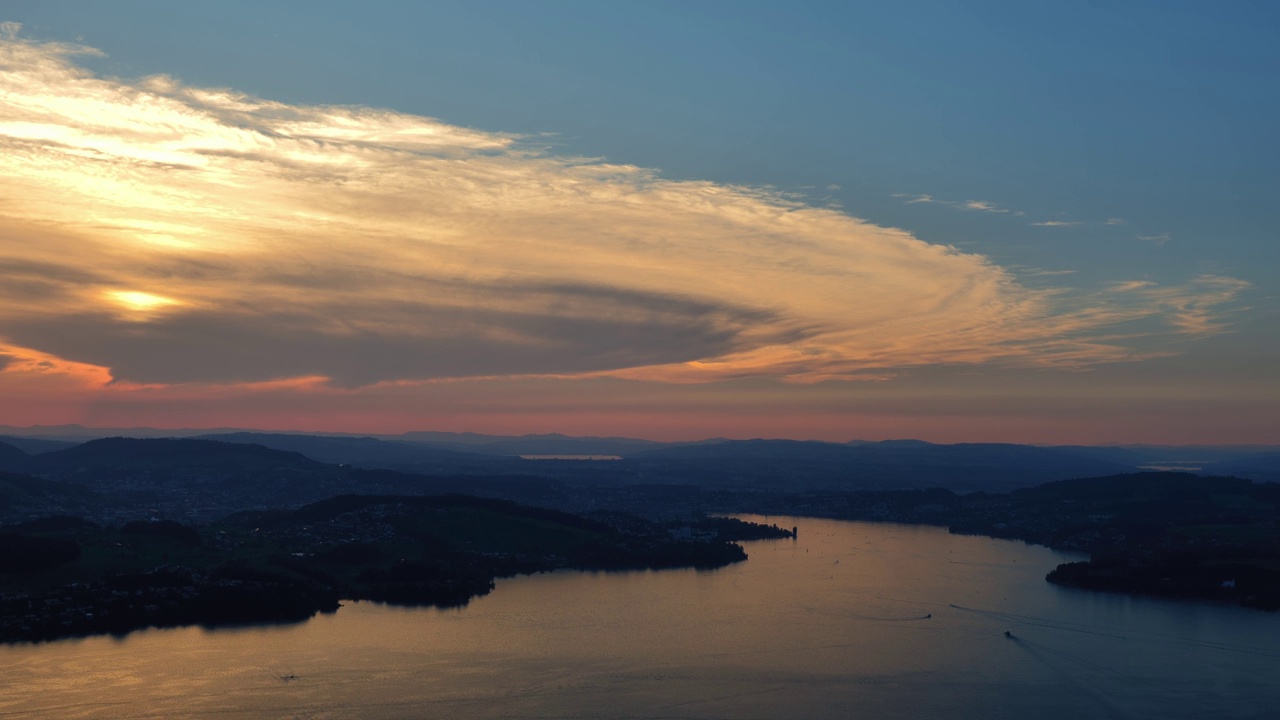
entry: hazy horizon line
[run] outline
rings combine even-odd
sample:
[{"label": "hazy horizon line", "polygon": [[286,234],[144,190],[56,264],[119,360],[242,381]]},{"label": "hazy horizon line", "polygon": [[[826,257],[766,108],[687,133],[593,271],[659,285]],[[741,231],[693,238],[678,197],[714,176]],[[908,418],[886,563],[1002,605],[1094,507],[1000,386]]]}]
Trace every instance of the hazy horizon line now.
[{"label": "hazy horizon line", "polygon": [[155,433],[144,440],[180,436],[160,433],[178,433],[187,436],[237,432],[270,435],[303,435],[321,437],[396,438],[419,433],[481,437],[499,439],[558,436],[570,439],[616,440],[642,441],[658,444],[692,444],[712,442],[785,441],[846,445],[858,443],[919,442],[935,445],[1003,444],[1036,447],[1051,447],[1194,448],[1280,448],[1280,443],[1164,443],[1111,441],[1094,443],[1066,442],[1016,442],[997,440],[946,442],[917,437],[853,438],[844,441],[813,438],[774,436],[733,437],[722,435],[703,436],[691,439],[661,440],[638,436],[606,435],[577,435],[556,431],[503,434],[465,430],[418,429],[397,432],[370,432],[335,430],[268,429],[230,426],[202,427],[163,427],[149,426],[100,427],[73,423],[51,425],[37,424],[26,426],[0,425],[0,433],[15,435],[19,432],[63,431],[63,434],[21,436],[36,439],[80,438],[69,431],[78,430],[97,435],[93,439],[116,436],[127,437],[129,432]]}]

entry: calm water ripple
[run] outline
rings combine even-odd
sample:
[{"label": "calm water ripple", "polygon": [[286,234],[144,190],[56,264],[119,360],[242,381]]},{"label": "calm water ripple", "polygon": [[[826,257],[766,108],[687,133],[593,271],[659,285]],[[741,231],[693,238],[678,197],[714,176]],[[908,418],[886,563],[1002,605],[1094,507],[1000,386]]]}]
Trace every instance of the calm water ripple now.
[{"label": "calm water ripple", "polygon": [[496,591],[460,610],[410,609],[350,602],[337,613],[297,625],[219,630],[185,628],[0,648],[0,718],[664,718],[1280,718],[1280,616],[1230,607],[1146,599],[1062,589],[1042,581],[1049,568],[1072,557],[1021,543],[951,535],[943,529],[793,518],[768,518],[801,529],[797,540],[750,542],[748,562],[712,572],[558,573],[499,581]]}]

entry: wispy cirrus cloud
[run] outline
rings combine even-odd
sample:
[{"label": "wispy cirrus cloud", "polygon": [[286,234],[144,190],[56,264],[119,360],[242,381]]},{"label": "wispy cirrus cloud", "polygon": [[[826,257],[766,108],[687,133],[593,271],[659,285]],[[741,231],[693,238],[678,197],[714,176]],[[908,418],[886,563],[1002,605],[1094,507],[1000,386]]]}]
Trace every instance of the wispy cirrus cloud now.
[{"label": "wispy cirrus cloud", "polygon": [[1200,336],[1211,335],[1225,330],[1227,325],[1219,310],[1224,304],[1233,303],[1252,286],[1246,281],[1217,275],[1205,274],[1194,278],[1187,288],[1173,288],[1162,286],[1150,281],[1131,281],[1117,284],[1112,288],[1114,292],[1138,294],[1143,297],[1143,304],[1160,307],[1163,319],[1178,333],[1190,336]]},{"label": "wispy cirrus cloud", "polygon": [[[195,88],[163,75],[132,81],[96,76],[75,62],[91,48],[23,40],[7,25],[0,50],[0,346],[6,373],[46,374],[127,388],[197,384],[329,383],[343,387],[481,377],[621,377],[667,382],[703,382],[761,376],[801,382],[884,377],[899,368],[937,363],[1002,363],[1065,366],[1133,359],[1131,350],[1102,331],[1116,322],[1170,319],[1178,333],[1217,332],[1217,315],[1244,287],[1220,282],[1132,294],[1030,290],[992,261],[770,191],[704,182],[672,181],[644,168],[549,153],[513,135],[459,127],[424,117],[362,107],[289,105],[222,89]],[[982,201],[944,202],[920,195],[907,202],[934,202],[980,212],[1012,212]]]},{"label": "wispy cirrus cloud", "polygon": [[935,204],[960,210],[985,212],[999,214],[1010,214],[1014,216],[1023,216],[1022,212],[1008,209],[987,201],[977,200],[952,200],[940,199],[928,194],[918,194],[896,193],[892,197],[903,199],[906,204]]},{"label": "wispy cirrus cloud", "polygon": [[[1027,213],[1002,207],[990,202],[975,200],[964,201],[940,199],[928,194],[893,193],[892,197],[901,199],[907,204],[927,204],[938,205],[959,210],[987,212],[1015,217],[1025,217]],[[1124,218],[1111,217],[1102,221],[1054,219],[1030,222],[1031,227],[1058,228],[1089,226],[1120,226],[1129,224]],[[1162,245],[1170,240],[1169,232],[1157,234],[1138,235],[1137,239]]]},{"label": "wispy cirrus cloud", "polygon": [[[1087,226],[1100,226],[1113,227],[1127,225],[1127,221],[1119,218],[1109,218],[1102,222],[1090,221],[1074,221],[1052,220],[1031,223],[1031,226],[1053,228]],[[1140,234],[1135,237],[1139,240],[1163,245],[1169,242],[1171,237],[1168,232],[1153,234]]]},{"label": "wispy cirrus cloud", "polygon": [[1009,269],[1020,277],[1042,277],[1063,276],[1076,274],[1078,271],[1074,269],[1059,269],[1053,270],[1029,266],[1011,266]]},{"label": "wispy cirrus cloud", "polygon": [[1011,212],[1010,210],[997,206],[991,202],[973,200],[969,200],[962,203],[961,207],[965,209],[1003,214]]}]

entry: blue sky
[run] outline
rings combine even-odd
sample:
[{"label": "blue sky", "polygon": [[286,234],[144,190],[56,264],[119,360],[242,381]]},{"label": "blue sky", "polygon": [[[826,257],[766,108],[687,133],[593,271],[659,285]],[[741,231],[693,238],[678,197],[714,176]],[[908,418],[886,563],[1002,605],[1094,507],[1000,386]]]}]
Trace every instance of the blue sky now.
[{"label": "blue sky", "polygon": [[[516,135],[522,147],[562,158],[581,157],[652,169],[663,179],[757,189],[907,233],[921,241],[979,255],[1025,288],[1056,299],[1055,319],[1074,309],[1126,308],[1128,287],[1152,308],[1118,324],[1060,329],[1057,340],[1079,335],[1123,346],[1133,356],[1123,362],[1097,357],[1069,370],[1047,361],[1018,364],[970,354],[882,364],[873,383],[837,377],[819,379],[831,418],[770,432],[767,409],[739,434],[869,437],[877,427],[940,439],[1130,439],[1279,441],[1280,308],[1274,291],[1280,276],[1274,197],[1280,186],[1280,80],[1280,8],[1270,3],[1128,2],[703,3],[493,2],[443,3],[39,2],[16,0],[3,13],[27,41],[79,42],[106,54],[74,61],[98,76],[128,81],[163,73],[195,88],[221,88],[296,106],[337,105],[384,108],[486,133]],[[774,397],[800,418],[814,389],[771,379],[771,372],[722,378],[697,390],[642,372],[609,379],[584,378],[564,395],[611,393],[615,383],[658,383],[690,417],[686,435],[724,435],[711,426],[743,397]],[[438,429],[578,430],[597,421],[531,402],[528,408],[464,414],[474,426]],[[994,411],[980,438],[947,428],[959,410],[910,400],[931,388],[978,406],[1005,408],[1008,388],[1026,386],[1042,407]],[[1091,414],[1078,401],[1092,393],[1132,400],[1132,420],[1096,432],[1070,428]],[[40,341],[16,318],[8,341],[64,359],[110,369],[105,355]],[[1200,419],[1151,433],[1131,428],[1172,411]],[[603,414],[622,419],[634,402],[624,393]],[[896,397],[919,422],[885,419]],[[449,418],[403,416],[396,422],[439,426]],[[98,401],[75,405],[82,421],[105,406]],[[1018,435],[1036,412],[1045,414],[1033,437]],[[723,403],[687,400],[720,392]],[[1098,404],[1096,422],[1116,413]]]},{"label": "blue sky", "polygon": [[[1279,115],[1280,9],[1269,3],[964,3],[928,2],[863,5],[844,3],[367,3],[355,14],[346,3],[18,2],[8,13],[35,36],[64,40],[78,38],[109,53],[98,67],[127,77],[164,71],[194,85],[223,86],[282,101],[385,106],[484,130],[547,135],[559,150],[660,169],[667,177],[765,185],[844,203],[862,217],[920,232],[957,235],[1031,258],[1062,261],[1082,250],[1131,267],[1184,274],[1225,264],[1273,280],[1280,257],[1268,209],[1280,175],[1273,121]],[[985,201],[1027,213],[1026,223],[989,223],[971,230],[973,219],[901,206],[896,193]],[[1123,230],[1033,231],[1027,224],[1053,220],[1099,224],[1116,217],[1128,221]],[[1172,239],[1162,248],[1117,241],[1166,234]]]}]

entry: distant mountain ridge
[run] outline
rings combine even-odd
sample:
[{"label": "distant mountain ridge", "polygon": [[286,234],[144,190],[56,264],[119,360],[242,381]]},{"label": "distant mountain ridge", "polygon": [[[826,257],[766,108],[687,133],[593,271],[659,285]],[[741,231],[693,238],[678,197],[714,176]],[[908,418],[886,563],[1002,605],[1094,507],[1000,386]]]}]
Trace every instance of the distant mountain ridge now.
[{"label": "distant mountain ridge", "polygon": [[[265,505],[294,506],[340,492],[409,493],[463,492],[515,498],[525,502],[572,503],[574,493],[647,486],[804,493],[939,488],[958,493],[1011,490],[1050,481],[1131,473],[1168,448],[1146,451],[1115,447],[1049,447],[994,443],[934,444],[919,440],[859,441],[843,444],[817,441],[716,439],[695,443],[661,443],[623,438],[574,438],[556,434],[515,437],[421,433],[387,437],[239,432],[182,438],[106,438],[34,454],[0,441],[0,471],[34,476],[118,498],[118,505],[201,513],[202,518],[230,508]],[[1260,479],[1274,478],[1280,453],[1241,456],[1237,474],[1221,463],[1205,470]],[[519,455],[618,455],[621,459],[609,462],[522,459]],[[425,440],[448,440],[453,446],[442,447]]]},{"label": "distant mountain ridge", "polygon": [[452,470],[458,465],[487,460],[486,456],[476,453],[458,451],[415,443],[381,439],[373,437],[323,436],[295,434],[238,432],[234,433],[201,435],[198,439],[234,443],[252,443],[278,450],[296,452],[318,461],[372,467],[398,467],[406,465],[440,465]]},{"label": "distant mountain ridge", "polygon": [[[544,454],[549,455],[617,455],[626,457],[656,449],[735,442],[803,442],[827,445],[867,446],[912,448],[963,445],[1010,445],[1006,443],[969,443],[945,444],[907,438],[877,441],[853,440],[844,443],[810,440],[764,439],[747,440],[713,437],[692,441],[662,441],[614,436],[573,436],[555,433],[517,435],[491,435],[471,432],[413,431],[397,434],[293,431],[265,431],[241,428],[165,429],[146,427],[120,428],[94,428],[76,424],[23,427],[0,425],[0,440],[34,453],[67,447],[66,443],[109,437],[155,438],[257,436],[370,439],[408,443],[475,454],[498,455]],[[1280,445],[1208,445],[1190,446],[1110,443],[1105,445],[1020,445],[1085,455],[1126,465],[1138,465],[1156,462],[1195,460],[1206,464],[1232,461],[1254,455],[1280,452]]]},{"label": "distant mountain ridge", "polygon": [[[1000,490],[1073,477],[1116,474],[1133,471],[1134,466],[1052,449],[1025,445],[972,443],[939,445],[917,441],[893,441],[844,445],[809,441],[749,440],[724,442],[654,450],[637,457],[636,462],[661,460],[705,466],[704,472],[714,473],[711,484],[742,483],[779,489],[823,488],[886,489],[909,487],[940,487],[955,491]],[[769,478],[782,480],[776,487]]]},{"label": "distant mountain ridge", "polygon": [[[1004,489],[1071,477],[1131,472],[1136,466],[1096,459],[1075,452],[1011,444],[971,444],[937,445],[919,441],[895,441],[850,445],[811,441],[775,440],[722,440],[677,445],[652,443],[612,464],[524,461],[509,452],[537,447],[538,438],[497,441],[486,446],[470,443],[461,446],[473,450],[487,448],[489,452],[466,452],[413,442],[364,438],[274,434],[238,433],[204,437],[227,442],[252,442],[281,450],[290,450],[324,462],[425,474],[508,474],[540,475],[577,483],[615,485],[657,482],[715,487],[739,485],[775,489],[882,489],[900,487],[943,487],[958,491]],[[551,437],[553,441],[583,440],[587,442],[559,449],[600,450],[611,439]]]},{"label": "distant mountain ridge", "polygon": [[[247,508],[290,508],[345,493],[435,495],[449,493],[536,500],[558,491],[556,479],[493,471],[496,464],[506,460],[477,454],[470,472],[409,473],[386,469],[362,469],[321,461],[291,450],[271,448],[263,444],[192,438],[104,438],[56,451],[31,456],[0,442],[0,510],[12,518],[30,517],[43,509],[43,514],[57,514],[71,510],[111,521],[153,514],[205,522]],[[410,448],[417,451],[453,455],[448,451]],[[357,448],[368,444],[352,442]]]},{"label": "distant mountain ridge", "polygon": [[67,442],[80,442],[108,437],[159,438],[237,438],[237,442],[249,438],[268,439],[272,442],[286,442],[285,438],[369,439],[485,455],[626,455],[659,447],[688,444],[683,442],[670,443],[626,437],[578,437],[554,433],[513,436],[488,435],[468,432],[414,431],[398,434],[319,432],[271,432],[237,428],[192,429],[122,428],[94,428],[72,425],[17,427],[0,425],[0,440],[6,435],[12,438],[14,445],[44,443],[47,449],[57,449]]},{"label": "distant mountain ridge", "polygon": [[1233,475],[1261,482],[1280,482],[1280,452],[1265,452],[1216,463],[1208,466],[1217,474]]},{"label": "distant mountain ridge", "polygon": [[397,437],[405,441],[475,453],[519,456],[524,455],[617,455],[623,457],[674,444],[641,439],[614,437],[573,437],[557,433],[516,436],[488,436],[471,433],[409,432]]},{"label": "distant mountain ridge", "polygon": [[27,454],[36,454],[74,447],[80,441],[66,440],[54,440],[39,438],[31,438],[15,436],[0,435],[0,443],[16,448]]}]

